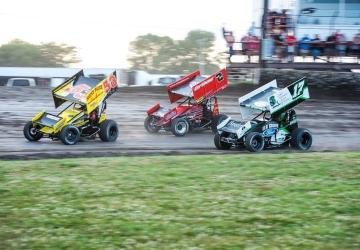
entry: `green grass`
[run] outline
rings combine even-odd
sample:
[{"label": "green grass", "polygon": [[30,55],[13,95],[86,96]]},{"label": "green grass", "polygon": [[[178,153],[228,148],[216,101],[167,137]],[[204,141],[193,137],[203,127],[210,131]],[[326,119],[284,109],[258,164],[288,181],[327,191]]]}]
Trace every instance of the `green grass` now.
[{"label": "green grass", "polygon": [[292,154],[259,154],[188,156],[96,158],[82,159],[24,161],[0,161],[0,249],[122,249],[284,249],[360,249],[360,153],[316,153]]}]

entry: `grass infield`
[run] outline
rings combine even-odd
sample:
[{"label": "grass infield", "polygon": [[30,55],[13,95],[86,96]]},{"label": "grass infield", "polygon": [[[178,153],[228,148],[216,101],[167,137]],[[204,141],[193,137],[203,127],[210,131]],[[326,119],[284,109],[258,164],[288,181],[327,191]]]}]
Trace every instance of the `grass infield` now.
[{"label": "grass infield", "polygon": [[181,156],[127,157],[23,161],[0,161],[0,249],[6,249],[164,249],[273,249],[278,248],[301,249],[360,249],[360,153],[308,153]]}]

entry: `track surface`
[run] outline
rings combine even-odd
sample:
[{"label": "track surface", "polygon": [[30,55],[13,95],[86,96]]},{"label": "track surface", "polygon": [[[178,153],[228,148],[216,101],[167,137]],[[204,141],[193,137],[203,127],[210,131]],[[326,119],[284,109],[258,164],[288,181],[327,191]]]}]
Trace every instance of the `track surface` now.
[{"label": "track surface", "polygon": [[[196,132],[181,138],[176,137],[168,132],[161,132],[157,134],[149,134],[144,130],[143,123],[148,108],[158,102],[165,106],[170,106],[164,88],[147,87],[135,88],[122,88],[109,99],[107,112],[109,118],[114,120],[119,124],[120,135],[117,141],[113,143],[104,143],[98,139],[89,141],[85,140],[74,146],[67,146],[58,141],[52,141],[48,139],[30,143],[23,136],[22,130],[25,122],[29,120],[38,112],[42,110],[54,111],[50,88],[18,88],[0,87],[0,158],[7,159],[76,156],[132,155],[147,154],[180,154],[203,153],[226,153],[216,150],[213,143],[213,134],[209,131]],[[296,109],[300,126],[309,128],[314,135],[312,151],[345,151],[360,150],[360,101],[330,101],[331,97],[327,99],[312,99],[299,105]],[[240,119],[237,97],[246,93],[231,90],[219,96],[220,111],[236,119]],[[247,151],[234,149],[226,152],[233,153]],[[269,152],[282,152],[285,150],[272,150]]]}]

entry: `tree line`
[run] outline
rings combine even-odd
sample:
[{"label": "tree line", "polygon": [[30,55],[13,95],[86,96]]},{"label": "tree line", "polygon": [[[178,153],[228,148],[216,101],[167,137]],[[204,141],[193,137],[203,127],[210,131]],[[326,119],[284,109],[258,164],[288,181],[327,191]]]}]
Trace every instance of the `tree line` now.
[{"label": "tree line", "polygon": [[213,50],[215,39],[215,35],[210,32],[198,30],[194,30],[189,32],[183,40],[174,40],[167,36],[161,36],[150,34],[139,36],[133,41],[130,44],[128,61],[132,70],[140,69],[151,73],[163,73],[183,74],[193,71],[202,67],[206,74],[212,73],[218,69],[217,60],[218,62],[217,56]]},{"label": "tree line", "polygon": [[76,63],[80,61],[77,57],[76,52],[76,47],[64,44],[59,44],[52,42],[47,43],[43,43],[39,45],[33,44],[19,39],[15,39],[6,44],[0,45],[0,66],[5,67],[65,67],[72,63]]},{"label": "tree line", "polygon": [[[151,73],[174,74],[184,74],[195,70],[201,68],[208,74],[217,70],[218,57],[213,50],[215,39],[215,35],[210,32],[198,30],[194,30],[187,33],[186,37],[182,40],[175,40],[167,36],[160,36],[152,34],[148,34],[137,37],[134,41],[130,42],[128,61],[131,69],[138,70],[143,70]],[[19,39],[15,39],[6,44],[0,45],[0,67],[67,67],[72,64],[80,62],[77,56],[77,51],[76,47],[66,44],[50,42],[37,45]]]}]

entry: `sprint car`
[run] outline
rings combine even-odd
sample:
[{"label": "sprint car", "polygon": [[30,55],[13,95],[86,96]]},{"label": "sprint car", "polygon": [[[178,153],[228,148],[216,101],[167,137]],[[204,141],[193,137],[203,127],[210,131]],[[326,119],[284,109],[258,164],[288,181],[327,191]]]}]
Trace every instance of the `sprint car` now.
[{"label": "sprint car", "polygon": [[62,107],[62,109],[58,114],[53,114],[46,112],[40,112],[29,121],[25,125],[23,130],[24,136],[28,141],[37,141],[44,137],[46,137],[54,140],[59,139],[66,145],[71,145],[75,144],[82,138],[94,139],[98,133],[100,140],[110,142],[115,141],[118,136],[118,128],[115,121],[107,119],[106,114],[106,99],[116,91],[118,85],[115,72],[111,74],[101,81],[96,79],[85,77],[82,70],[57,87],[52,90],[52,94],[54,102],[56,108]]},{"label": "sprint car", "polygon": [[243,120],[249,120],[245,122],[233,120],[229,117],[221,122],[217,127],[217,132],[214,137],[214,143],[217,149],[226,150],[232,147],[240,148],[244,147],[251,152],[258,152],[266,148],[281,147],[290,143],[291,147],[301,150],[308,150],[312,144],[312,136],[309,130],[305,128],[299,128],[298,125],[296,113],[293,107],[302,102],[310,98],[308,87],[305,77],[282,89],[278,88],[275,80],[255,90],[244,96],[239,98],[240,110]]},{"label": "sprint car", "polygon": [[159,103],[147,110],[147,116],[144,122],[145,129],[150,133],[156,133],[161,129],[172,132],[176,136],[185,136],[190,130],[197,129],[212,129],[215,133],[216,129],[216,124],[226,118],[224,115],[219,114],[219,107],[217,98],[215,95],[227,87],[228,83],[226,69],[223,69],[218,72],[208,77],[201,76],[199,69],[183,77],[167,86],[167,90],[170,102],[171,103],[177,102],[178,106],[170,109],[162,107]]}]

